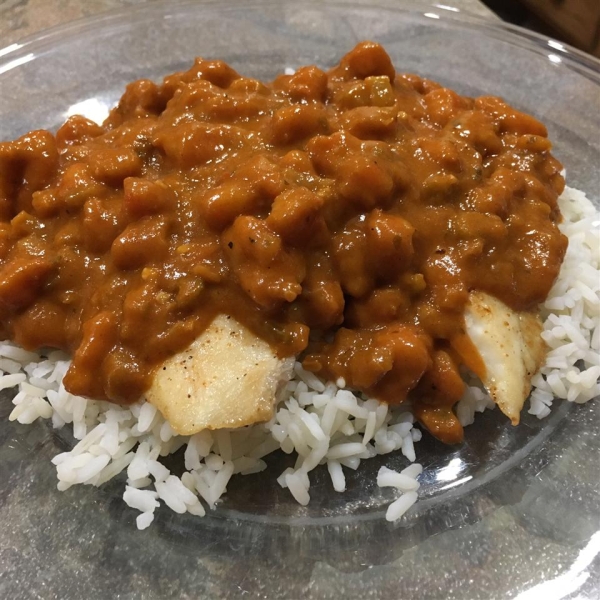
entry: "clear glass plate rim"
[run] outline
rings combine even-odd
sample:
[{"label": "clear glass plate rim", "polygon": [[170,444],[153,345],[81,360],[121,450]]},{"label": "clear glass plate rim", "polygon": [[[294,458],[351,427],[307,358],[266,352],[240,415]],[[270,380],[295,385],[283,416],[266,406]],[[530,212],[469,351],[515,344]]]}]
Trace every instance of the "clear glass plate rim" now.
[{"label": "clear glass plate rim", "polygon": [[[397,7],[381,4],[366,4],[338,2],[328,2],[324,4],[310,0],[297,4],[292,0],[243,0],[243,4],[236,0],[225,4],[216,0],[174,0],[160,0],[149,5],[123,7],[93,16],[75,20],[60,26],[47,29],[0,50],[0,76],[11,64],[16,68],[27,61],[22,58],[30,56],[31,61],[39,56],[34,52],[40,47],[51,51],[53,43],[67,43],[71,37],[80,37],[85,31],[97,31],[112,25],[116,28],[148,22],[171,15],[184,15],[188,12],[196,12],[204,9],[230,13],[240,10],[241,6],[257,9],[262,7],[285,6],[290,8],[322,10],[341,9],[363,10],[371,12],[379,10],[405,15],[411,18],[420,18],[434,28],[437,19],[427,17],[424,11],[431,10],[444,11],[440,21],[447,21],[453,26],[462,27],[474,25],[480,30],[494,33],[500,40],[518,43],[519,48],[538,54],[548,53],[547,37],[499,21],[495,21],[443,4],[421,0],[414,2],[400,1]],[[560,66],[573,67],[582,58],[600,86],[600,61],[564,44],[562,49],[551,47],[552,51],[564,53],[565,59]],[[516,457],[487,473],[484,481],[463,483],[460,487],[462,495],[489,483],[516,464]],[[331,525],[345,522],[345,517],[317,519],[310,518],[299,518],[295,525]],[[520,454],[544,443],[552,431],[548,431],[521,450]],[[380,520],[385,511],[381,509],[359,517],[361,521]],[[433,498],[420,500],[419,509],[424,511],[441,499]],[[239,515],[236,510],[226,509],[229,516],[235,518]],[[275,524],[289,524],[288,519],[275,519]],[[444,493],[443,498],[450,500],[453,494]],[[247,518],[251,521],[262,521],[262,518]]]},{"label": "clear glass plate rim", "polygon": [[[600,85],[600,60],[567,44],[546,36],[503,21],[495,21],[446,4],[419,0],[415,2],[402,2],[400,7],[382,4],[333,2],[324,3],[309,0],[298,3],[291,0],[247,0],[225,4],[216,0],[163,0],[154,3],[123,7],[88,17],[77,19],[61,25],[43,30],[4,47],[0,47],[0,74],[37,57],[34,53],[67,41],[70,37],[80,35],[84,32],[114,25],[126,26],[122,19],[151,21],[159,17],[187,10],[217,9],[223,12],[232,12],[243,7],[252,9],[285,6],[291,8],[325,10],[346,8],[355,11],[366,10],[370,11],[377,10],[405,14],[412,17],[423,17],[430,21],[437,20],[460,27],[472,26],[506,42],[513,42],[525,50],[538,54],[547,54],[550,48],[552,54],[560,54],[561,64],[556,65],[576,71]],[[434,17],[429,16],[433,13],[423,12],[429,9],[442,11],[443,17],[436,12]]]}]

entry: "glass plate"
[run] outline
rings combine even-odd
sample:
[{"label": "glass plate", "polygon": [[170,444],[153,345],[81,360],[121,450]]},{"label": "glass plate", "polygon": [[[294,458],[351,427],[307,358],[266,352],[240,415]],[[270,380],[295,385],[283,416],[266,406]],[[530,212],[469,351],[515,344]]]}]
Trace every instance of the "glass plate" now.
[{"label": "glass plate", "polygon": [[[298,506],[274,480],[287,464],[284,456],[271,457],[268,472],[234,479],[222,504],[203,519],[160,509],[151,528],[138,533],[133,512],[122,501],[122,478],[99,489],[80,486],[58,493],[51,457],[73,444],[67,433],[40,421],[29,427],[7,422],[10,394],[4,393],[0,408],[0,594],[2,598],[242,598],[506,598],[598,598],[600,587],[599,402],[578,406],[557,402],[550,417],[542,421],[525,414],[521,426],[514,428],[494,410],[478,417],[460,448],[444,446],[426,437],[417,445],[419,461],[425,466],[419,504],[399,522],[391,525],[383,519],[391,494],[374,486],[380,464],[400,469],[406,462],[402,456],[390,455],[362,463],[359,473],[349,473],[347,494],[334,493],[324,469],[313,474],[309,507]],[[0,50],[0,139],[11,139],[35,127],[54,128],[75,111],[101,120],[129,81],[142,77],[156,78],[190,65],[194,55],[225,59],[243,74],[269,79],[286,68],[313,63],[330,67],[360,39],[374,39],[384,44],[399,71],[414,71],[469,95],[495,94],[546,122],[571,185],[599,198],[600,130],[600,63],[559,43],[513,27],[473,18],[450,6],[396,1],[393,6],[239,2],[220,3],[158,3],[77,22]],[[176,470],[182,456],[174,456],[170,465]]]}]

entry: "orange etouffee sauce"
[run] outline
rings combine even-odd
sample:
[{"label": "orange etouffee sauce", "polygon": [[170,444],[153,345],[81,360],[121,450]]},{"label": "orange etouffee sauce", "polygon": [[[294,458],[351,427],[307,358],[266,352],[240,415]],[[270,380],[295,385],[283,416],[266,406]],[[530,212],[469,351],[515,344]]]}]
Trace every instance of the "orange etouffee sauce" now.
[{"label": "orange etouffee sauce", "polygon": [[55,135],[41,129],[0,145],[0,334],[29,349],[53,347],[69,351],[74,358],[63,383],[71,393],[122,403],[134,402],[151,385],[153,373],[167,357],[187,347],[220,312],[231,315],[271,344],[280,356],[302,355],[305,367],[329,379],[344,378],[347,385],[393,405],[412,398],[418,418],[448,442],[462,440],[462,430],[451,408],[464,392],[459,370],[465,355],[464,311],[470,290],[486,291],[516,310],[532,310],[545,299],[558,272],[567,244],[558,227],[557,197],[565,187],[559,162],[552,157],[545,126],[494,97],[467,98],[419,76],[397,73],[382,46],[363,41],[327,73],[312,65],[266,83],[240,75],[222,61],[197,59],[190,70],[167,76],[161,85],[143,79],[132,83],[101,127],[80,116],[70,117]]}]

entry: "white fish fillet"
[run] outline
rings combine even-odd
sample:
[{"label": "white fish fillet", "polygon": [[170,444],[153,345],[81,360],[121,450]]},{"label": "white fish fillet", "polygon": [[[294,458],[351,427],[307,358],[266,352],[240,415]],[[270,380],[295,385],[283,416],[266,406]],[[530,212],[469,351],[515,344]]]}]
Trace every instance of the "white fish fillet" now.
[{"label": "white fish fillet", "polygon": [[295,358],[279,359],[267,343],[259,338],[232,317],[219,315],[211,324],[186,350],[168,359],[155,375],[152,386],[146,394],[147,400],[159,409],[176,433],[183,435],[191,435],[204,429],[235,428],[269,420],[273,414],[276,393],[279,386],[290,379]]},{"label": "white fish fillet", "polygon": [[465,316],[467,333],[480,355],[486,368],[486,374],[481,380],[492,398],[506,416],[510,418],[514,425],[519,423],[520,413],[531,388],[531,379],[543,362],[546,354],[546,346],[541,337],[542,323],[538,314],[533,312],[515,312],[498,299],[482,292],[472,292]]}]

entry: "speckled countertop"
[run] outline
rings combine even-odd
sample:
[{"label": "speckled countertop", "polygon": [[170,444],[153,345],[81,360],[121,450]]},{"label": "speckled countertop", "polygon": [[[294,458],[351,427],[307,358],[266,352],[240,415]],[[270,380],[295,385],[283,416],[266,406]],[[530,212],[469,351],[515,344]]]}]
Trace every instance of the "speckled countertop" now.
[{"label": "speckled countertop", "polygon": [[[153,3],[158,0],[0,0],[0,48],[15,42],[24,37],[41,31],[47,28],[57,26],[79,18],[92,16],[121,7]],[[480,0],[452,0],[445,4],[450,4],[461,10],[467,11],[480,16],[496,17]],[[363,0],[363,4],[378,4],[377,0]]]}]

